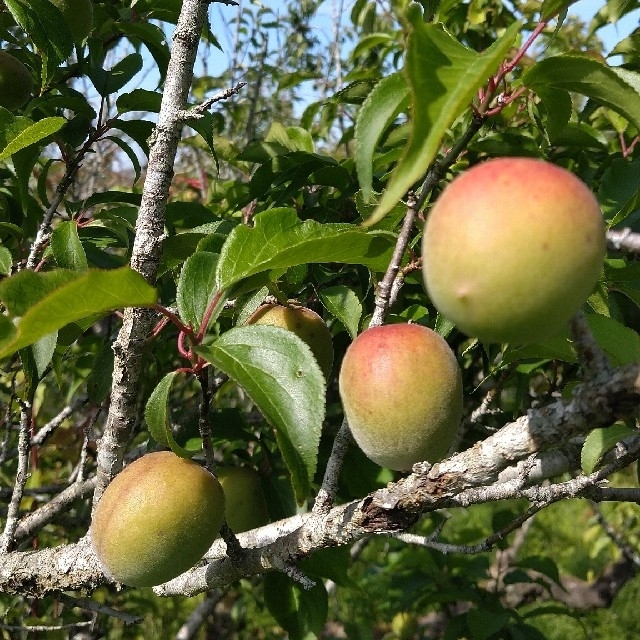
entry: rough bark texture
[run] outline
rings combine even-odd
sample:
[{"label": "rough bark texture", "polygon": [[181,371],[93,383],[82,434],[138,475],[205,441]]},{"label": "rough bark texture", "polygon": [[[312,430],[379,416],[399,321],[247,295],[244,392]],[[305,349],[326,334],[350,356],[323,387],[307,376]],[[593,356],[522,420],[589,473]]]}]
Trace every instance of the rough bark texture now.
[{"label": "rough bark texture", "polygon": [[[202,29],[206,21],[208,3],[201,0],[185,0],[176,29],[157,126],[151,141],[147,174],[143,190],[131,260],[131,267],[140,272],[150,283],[154,284],[160,259],[166,206],[178,144],[183,126],[183,109],[186,104],[193,76],[193,66]],[[105,430],[98,447],[98,479],[95,494],[96,502],[110,481],[121,468],[124,452],[134,424],[139,383],[144,364],[144,347],[154,320],[154,313],[150,310],[126,309],[122,328],[113,347],[115,355],[110,409]]]}]

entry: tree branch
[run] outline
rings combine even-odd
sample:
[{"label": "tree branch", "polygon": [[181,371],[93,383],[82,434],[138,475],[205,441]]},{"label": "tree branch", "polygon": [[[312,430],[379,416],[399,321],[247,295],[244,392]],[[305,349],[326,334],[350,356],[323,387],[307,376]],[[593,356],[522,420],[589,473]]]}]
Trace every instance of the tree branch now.
[{"label": "tree branch", "polygon": [[[148,167],[138,216],[130,266],[154,284],[161,255],[161,243],[163,237],[166,205],[173,174],[173,166],[183,125],[179,115],[186,105],[193,76],[193,71],[200,35],[207,18],[208,3],[204,0],[184,0],[174,35],[158,122],[151,141]],[[121,468],[124,451],[134,426],[140,377],[143,371],[144,346],[155,319],[155,310],[125,309],[123,324],[113,348],[115,355],[110,408],[104,433],[98,446],[98,479],[94,498],[96,502],[110,481]]]}]

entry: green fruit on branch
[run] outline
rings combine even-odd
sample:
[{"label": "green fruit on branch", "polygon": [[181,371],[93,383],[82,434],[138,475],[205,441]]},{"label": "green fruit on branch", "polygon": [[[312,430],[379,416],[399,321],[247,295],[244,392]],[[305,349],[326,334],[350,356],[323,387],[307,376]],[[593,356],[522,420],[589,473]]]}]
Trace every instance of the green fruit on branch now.
[{"label": "green fruit on branch", "polygon": [[594,288],[601,272],[606,249],[604,221],[598,203],[586,185],[567,170],[544,161],[527,158],[503,158],[488,161],[471,168],[452,181],[443,191],[429,214],[423,236],[423,271],[426,289],[433,303],[441,313],[468,335],[486,342],[530,343],[540,341],[559,333],[573,314],[581,308]]},{"label": "green fruit on branch", "polygon": [[75,42],[81,42],[88,36],[92,29],[93,17],[93,6],[91,0],[50,0],[62,13],[74,39]]},{"label": "green fruit on branch", "polygon": [[93,548],[108,574],[116,581],[135,587],[153,586],[167,581],[181,574],[199,561],[218,535],[224,518],[225,500],[221,485],[213,475],[193,461],[183,459],[171,452],[164,451],[147,454],[126,467],[107,487],[94,512],[90,532]]},{"label": "green fruit on branch", "polygon": [[415,615],[408,612],[399,612],[393,617],[391,626],[394,637],[400,640],[409,640],[415,636],[419,629],[418,621]]},{"label": "green fruit on branch", "polygon": [[218,468],[216,473],[224,491],[226,504],[225,515],[227,523],[232,530],[236,534],[263,526],[269,522],[268,510],[258,474],[251,469],[244,467],[230,467],[228,468]]},{"label": "green fruit on branch", "polygon": [[287,306],[276,304],[267,304],[258,308],[247,320],[247,324],[269,325],[281,327],[290,330],[303,340],[311,349],[326,379],[330,376],[333,363],[333,348],[331,334],[323,319],[315,312],[307,308],[295,305]]},{"label": "green fruit on branch", "polygon": [[444,339],[432,330],[416,324],[393,324],[368,329],[359,335],[348,348],[344,357],[339,376],[339,388],[345,414],[355,440],[365,454],[373,461],[382,466],[401,471],[408,471],[415,463],[423,461],[435,462],[445,456],[455,437],[461,420],[463,398],[461,373],[454,354]]},{"label": "green fruit on branch", "polygon": [[11,111],[19,108],[25,104],[31,94],[33,83],[31,72],[22,62],[12,55],[5,51],[0,51],[0,106]]}]

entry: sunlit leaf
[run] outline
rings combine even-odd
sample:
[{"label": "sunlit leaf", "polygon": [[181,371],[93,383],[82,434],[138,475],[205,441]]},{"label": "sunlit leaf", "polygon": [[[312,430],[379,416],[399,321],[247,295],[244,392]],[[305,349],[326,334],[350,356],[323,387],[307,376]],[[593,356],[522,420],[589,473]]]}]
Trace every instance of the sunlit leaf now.
[{"label": "sunlit leaf", "polygon": [[195,348],[196,352],[236,381],[247,393],[271,425],[275,428],[282,455],[289,470],[297,500],[300,504],[308,496],[311,481],[316,469],[321,430],[325,412],[325,381],[321,370],[308,345],[292,332],[279,327],[263,325],[250,325],[232,329],[226,332],[210,346]]}]

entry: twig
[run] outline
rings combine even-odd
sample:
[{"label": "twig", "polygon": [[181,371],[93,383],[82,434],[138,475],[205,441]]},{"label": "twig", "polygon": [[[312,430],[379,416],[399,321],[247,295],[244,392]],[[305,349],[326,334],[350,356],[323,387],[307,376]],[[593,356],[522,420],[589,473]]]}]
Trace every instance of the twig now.
[{"label": "twig", "polygon": [[579,360],[584,370],[584,376],[594,380],[608,377],[611,373],[611,367],[608,359],[604,351],[598,344],[590,329],[584,312],[578,311],[572,318],[569,324],[570,334],[577,352]]},{"label": "twig", "polygon": [[518,529],[527,521],[549,504],[543,503],[533,505],[523,514],[498,531],[488,536],[482,541],[473,545],[460,545],[440,542],[433,539],[431,535],[427,536],[423,536],[404,532],[393,534],[393,537],[408,544],[417,545],[433,549],[443,554],[449,554],[453,553],[471,555],[483,553],[490,551],[493,547],[504,540],[509,534]]},{"label": "twig", "polygon": [[34,633],[41,632],[43,633],[61,631],[61,630],[91,627],[94,623],[91,621],[84,621],[80,622],[61,625],[23,625],[25,626],[9,625],[0,623],[0,628],[9,631],[18,631],[24,633]]},{"label": "twig", "polygon": [[31,446],[41,446],[49,436],[70,416],[77,410],[85,405],[88,401],[87,397],[76,398],[70,405],[65,407],[53,418],[39,429],[35,435],[31,439]]},{"label": "twig", "polygon": [[590,501],[597,520],[607,535],[614,543],[623,555],[633,562],[636,567],[640,567],[640,556],[629,543],[606,519],[603,514],[599,504],[595,503],[594,501]]},{"label": "twig", "polygon": [[96,613],[104,614],[123,621],[125,625],[129,625],[138,623],[142,621],[142,616],[137,616],[123,612],[101,604],[96,601],[72,597],[64,593],[56,594],[56,599],[69,607],[78,608]]},{"label": "twig", "polygon": [[337,493],[339,476],[342,466],[351,438],[351,433],[345,417],[335,437],[333,444],[332,449],[325,471],[321,488],[318,492],[313,506],[312,513],[316,515],[322,515],[327,514],[334,502]]},{"label": "twig", "polygon": [[382,281],[379,283],[378,290],[375,300],[375,308],[369,326],[374,327],[382,325],[389,307],[389,301],[393,285],[401,266],[403,257],[411,237],[413,227],[417,213],[417,203],[414,193],[409,193],[407,200],[407,209],[402,228],[398,236],[392,257],[390,261]]},{"label": "twig", "polygon": [[609,229],[606,234],[608,246],[610,249],[628,252],[629,253],[640,253],[640,233],[636,233],[627,227],[619,230]]},{"label": "twig", "polygon": [[239,82],[234,86],[218,93],[214,96],[204,101],[200,104],[188,110],[182,110],[176,116],[185,123],[187,123],[191,120],[197,120],[203,118],[211,107],[216,103],[227,99],[235,95],[237,95],[246,84],[245,82]]},{"label": "twig", "polygon": [[77,482],[71,485],[38,509],[20,519],[14,534],[16,540],[21,540],[29,537],[33,535],[52,520],[57,514],[61,512],[77,499],[86,496],[95,488],[96,478],[92,478],[81,482]]},{"label": "twig", "polygon": [[32,416],[32,404],[28,401],[21,401],[21,408],[20,430],[19,434],[17,469],[13,491],[10,503],[9,503],[4,531],[0,539],[0,555],[7,554],[13,545],[18,521],[19,509],[28,475],[29,449],[29,434]]},{"label": "twig", "polygon": [[191,640],[196,637],[200,629],[206,621],[209,615],[213,613],[217,604],[221,599],[223,592],[216,589],[209,592],[205,598],[190,614],[187,619],[177,632],[176,636],[176,640]]}]

